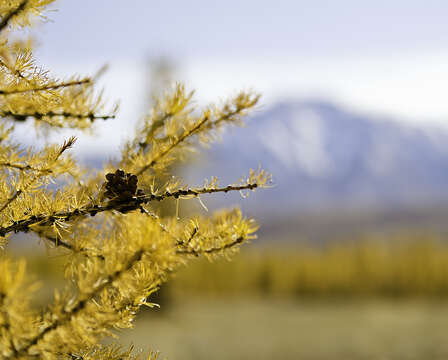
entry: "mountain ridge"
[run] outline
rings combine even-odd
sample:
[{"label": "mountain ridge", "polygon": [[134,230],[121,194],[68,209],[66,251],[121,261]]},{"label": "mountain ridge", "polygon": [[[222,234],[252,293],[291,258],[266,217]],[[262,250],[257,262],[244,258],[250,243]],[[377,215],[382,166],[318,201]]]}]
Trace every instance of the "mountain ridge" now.
[{"label": "mountain ridge", "polygon": [[[273,174],[275,187],[254,196],[247,207],[251,212],[260,213],[268,207],[281,216],[284,212],[313,211],[320,208],[393,207],[397,208],[448,201],[446,186],[448,182],[448,130],[413,127],[385,117],[376,117],[353,112],[324,101],[312,100],[279,103],[251,117],[246,127],[225,133],[222,142],[207,150],[204,162],[196,164],[193,170],[184,173],[188,183],[197,183],[211,174],[216,175],[225,183],[234,181],[230,174],[245,174],[248,168],[256,168],[259,164]],[[218,205],[225,204],[217,200]]]}]

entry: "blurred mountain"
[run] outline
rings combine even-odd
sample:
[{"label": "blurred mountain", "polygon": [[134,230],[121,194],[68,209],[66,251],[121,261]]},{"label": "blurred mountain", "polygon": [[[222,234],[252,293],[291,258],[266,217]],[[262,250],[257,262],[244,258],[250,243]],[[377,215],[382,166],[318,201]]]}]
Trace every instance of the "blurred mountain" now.
[{"label": "blurred mountain", "polygon": [[[185,171],[184,176],[190,184],[198,184],[211,175],[217,175],[223,184],[235,181],[235,176],[247,174],[247,168],[257,168],[259,164],[273,174],[274,187],[268,190],[262,190],[241,203],[246,210],[259,216],[268,216],[342,209],[348,210],[365,209],[405,209],[418,207],[439,206],[448,202],[448,130],[432,128],[415,127],[388,119],[355,113],[323,101],[282,102],[257,114],[248,121],[246,128],[233,130],[223,134],[223,141],[204,152],[204,159],[198,161],[193,170]],[[215,206],[230,204],[236,200],[234,196],[207,198]]]}]

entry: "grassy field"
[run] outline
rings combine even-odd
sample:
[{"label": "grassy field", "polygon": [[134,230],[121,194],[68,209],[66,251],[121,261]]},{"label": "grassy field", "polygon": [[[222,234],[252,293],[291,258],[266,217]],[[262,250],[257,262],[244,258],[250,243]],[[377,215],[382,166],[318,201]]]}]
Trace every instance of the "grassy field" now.
[{"label": "grassy field", "polygon": [[321,246],[309,243],[302,243],[290,248],[280,247],[258,249],[254,247],[245,249],[230,261],[218,261],[211,263],[205,260],[195,261],[179,271],[165,286],[171,293],[173,298],[187,294],[194,296],[198,294],[214,296],[237,297],[252,295],[300,299],[304,297],[323,298],[340,297],[344,299],[364,297],[407,298],[416,297],[448,299],[448,243],[433,236],[415,236],[410,236],[364,239],[348,241],[337,241]]},{"label": "grassy field", "polygon": [[[230,262],[223,260],[211,263],[199,260],[182,269],[149,300],[162,304],[162,308],[145,311],[137,316],[135,329],[120,332],[122,345],[134,343],[137,348],[162,351],[161,359],[265,360],[270,359],[290,360],[305,359],[317,360],[332,359],[376,359],[381,360],[448,359],[448,243],[430,236],[408,237],[337,242],[322,246],[301,245],[294,248],[259,249],[245,250]],[[30,259],[29,268],[45,285],[34,301],[43,307],[54,297],[49,289],[62,284],[63,260],[61,256],[49,257],[37,256]]]},{"label": "grassy field", "polygon": [[448,359],[448,303],[412,300],[342,301],[308,301],[304,302],[254,299],[240,299],[229,301],[221,301],[214,299],[184,300],[166,305],[166,309],[149,311],[138,318],[134,329],[121,332],[123,345],[133,343],[138,348],[162,350],[162,358],[189,360],[213,359],[217,360],[270,359],[294,360],[301,359],[404,359]]}]

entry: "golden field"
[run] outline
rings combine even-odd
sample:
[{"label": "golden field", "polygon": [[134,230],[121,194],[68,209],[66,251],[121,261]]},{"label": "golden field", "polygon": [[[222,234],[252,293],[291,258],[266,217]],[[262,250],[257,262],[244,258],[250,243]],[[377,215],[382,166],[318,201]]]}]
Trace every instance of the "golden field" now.
[{"label": "golden field", "polygon": [[[446,337],[448,330],[448,243],[438,236],[427,234],[402,234],[384,237],[374,236],[322,244],[301,243],[295,246],[262,247],[254,243],[243,247],[240,254],[229,261],[223,260],[211,262],[201,258],[172,277],[150,300],[161,304],[161,309],[154,308],[143,311],[137,318],[134,330],[119,330],[121,342],[125,345],[133,343],[136,349],[162,350],[160,359],[279,359],[404,359],[448,359],[448,347]],[[38,274],[43,283],[61,284],[63,256],[43,257],[30,257],[29,270]],[[46,302],[52,295],[43,286],[39,303]]]},{"label": "golden field", "polygon": [[246,246],[238,256],[230,261],[221,261],[212,264],[202,259],[179,272],[167,286],[166,292],[174,297],[185,295],[236,296],[268,296],[277,298],[338,297],[431,297],[446,297],[448,293],[448,243],[435,236],[425,235],[404,235],[386,238],[375,237],[316,245],[305,243],[292,247],[280,247],[258,248]]}]

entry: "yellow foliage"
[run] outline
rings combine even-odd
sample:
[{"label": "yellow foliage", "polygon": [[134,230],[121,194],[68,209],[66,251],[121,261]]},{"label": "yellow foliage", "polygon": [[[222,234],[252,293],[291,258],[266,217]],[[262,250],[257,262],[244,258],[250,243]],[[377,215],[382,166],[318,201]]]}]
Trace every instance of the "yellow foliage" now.
[{"label": "yellow foliage", "polygon": [[[158,214],[158,203],[166,199],[190,199],[209,193],[250,190],[269,185],[270,177],[263,170],[250,171],[249,176],[222,188],[215,178],[200,187],[192,187],[176,182],[162,183],[160,179],[172,163],[198,144],[208,144],[224,125],[240,124],[243,117],[256,106],[259,95],[243,92],[220,106],[210,106],[201,111],[192,107],[192,94],[181,85],[158,101],[136,133],[123,150],[121,159],[94,173],[83,170],[67,153],[77,140],[73,137],[59,145],[47,145],[40,151],[14,142],[14,126],[30,119],[37,125],[44,124],[49,130],[62,127],[88,129],[94,120],[114,118],[117,107],[105,112],[101,96],[94,90],[94,78],[70,77],[66,80],[56,79],[37,65],[29,41],[8,41],[15,29],[31,25],[35,16],[40,16],[51,0],[24,0],[20,1],[0,1],[0,116],[3,120],[0,126],[0,244],[7,249],[6,239],[11,233],[30,232],[40,238],[47,246],[64,255],[67,287],[55,293],[54,300],[43,309],[34,309],[28,303],[35,289],[25,272],[25,262],[15,262],[4,251],[0,258],[0,359],[42,358],[47,359],[134,359],[133,350],[101,345],[101,339],[112,334],[111,329],[131,327],[140,306],[155,306],[147,299],[169,276],[189,259],[203,255],[210,259],[220,255],[228,256],[236,251],[242,243],[253,238],[256,227],[253,220],[244,218],[238,209],[217,212],[210,218],[161,218]],[[148,359],[156,359],[158,354],[150,354]]]}]

